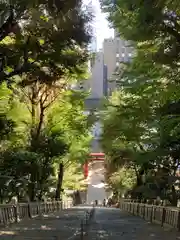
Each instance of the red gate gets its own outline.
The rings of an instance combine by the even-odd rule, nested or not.
[[[90,153],[90,157],[89,158],[86,162],[83,167],[84,173],[84,177],[87,178],[88,176],[88,166],[89,162],[96,161],[104,161],[105,155],[104,153]]]

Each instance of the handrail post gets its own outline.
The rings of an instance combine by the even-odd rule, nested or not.
[[[178,213],[178,217],[177,226],[178,231],[180,231],[180,210]]]
[[[41,204],[42,203],[38,202],[39,213],[37,214],[40,216],[42,216],[42,213]]]
[[[13,205],[14,212],[15,220],[16,224],[18,221],[18,212],[17,205]]]
[[[143,212],[143,217],[145,220],[145,213],[146,205],[144,203]]]
[[[137,216],[139,216],[139,214],[140,204],[138,202],[137,209]]]
[[[151,211],[150,221],[152,224],[153,220],[153,216],[154,208],[152,204]]]
[[[166,210],[164,206],[163,208],[162,217],[161,224],[162,228],[163,226],[163,225],[165,221],[166,214]]]
[[[84,236],[84,231],[83,220],[81,220],[81,238],[79,239],[83,240]]]
[[[57,201],[57,211],[59,211],[60,207],[59,205],[59,201]]]
[[[31,207],[29,202],[28,204],[28,214],[29,218],[32,218]]]
[[[86,225],[88,225],[88,211],[86,211],[85,222],[86,220]]]

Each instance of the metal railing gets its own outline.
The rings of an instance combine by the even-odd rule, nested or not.
[[[12,204],[8,204],[0,205],[0,225],[3,226],[7,225],[11,223],[15,223],[20,221],[24,219],[37,217],[37,216],[54,212],[72,207],[72,201],[62,202],[64,201],[54,201],[50,202],[32,202],[28,203]]]
[[[79,223],[79,227],[73,235],[69,238],[66,240],[83,240],[87,239],[89,229],[91,221],[94,215],[95,209],[94,204],[93,207],[91,209],[87,210],[84,212],[84,216],[80,219]]]
[[[120,209],[121,209],[130,213],[136,216],[140,216],[141,217],[147,221],[154,223],[160,224],[162,226],[168,226],[180,231],[180,209],[171,207],[158,206],[154,205],[140,203],[124,201],[120,201]]]
[[[78,239],[82,240],[86,239],[86,237],[88,234],[88,232],[91,220],[92,219],[94,215],[95,209],[94,204],[93,206],[90,210],[85,212],[85,216],[84,217],[81,221],[80,230],[80,238]]]

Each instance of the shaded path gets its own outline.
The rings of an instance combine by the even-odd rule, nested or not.
[[[96,212],[95,215],[94,220],[91,226],[91,229],[88,236],[88,240],[131,240],[173,240],[180,239],[180,233],[174,231],[166,230],[157,225],[151,224],[138,217],[132,216],[118,209],[108,208],[96,208]]]
[[[180,240],[180,233],[173,231],[163,229],[157,225],[151,224],[138,217],[132,216],[118,209],[108,208],[96,208],[95,215],[93,220],[90,225],[90,230],[88,236],[84,239],[89,240],[172,240]],[[50,214],[46,216],[39,217],[31,220],[23,221],[18,224],[14,224],[11,226],[0,230],[0,240],[68,240],[74,240],[74,235],[80,227],[80,221],[84,216],[85,211],[90,209],[86,206],[80,206],[69,209],[64,210],[58,213]]]
[[[84,206],[75,207],[70,209],[63,210],[58,213],[52,213],[44,216],[29,220],[24,220],[18,224],[14,224],[6,228],[0,230],[0,240],[36,240],[67,240],[69,239],[73,240],[73,235],[79,230],[80,226],[80,219],[83,218],[84,214],[88,207]]]

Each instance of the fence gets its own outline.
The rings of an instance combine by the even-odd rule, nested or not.
[[[176,208],[159,206],[147,204],[139,203],[124,201],[120,201],[120,208],[136,216],[139,216],[150,222],[159,224],[162,226],[168,226],[174,228],[179,231],[180,231],[180,209]]]
[[[9,204],[0,205],[0,225],[3,226],[11,223],[18,222],[23,219],[36,217],[40,215],[58,211],[64,209],[69,208],[72,206],[72,202],[70,201],[65,202],[59,201],[55,201],[53,202],[34,202],[18,204],[15,205]]]

